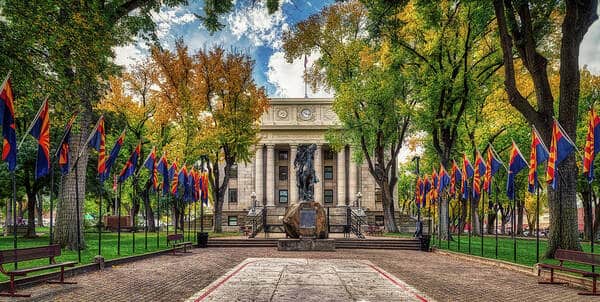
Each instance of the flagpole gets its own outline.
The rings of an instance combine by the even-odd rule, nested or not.
[[[121,184],[119,181],[117,188],[117,215],[118,219],[117,226],[118,233],[117,242],[117,253],[120,257],[121,237]]]
[[[449,212],[450,204],[450,200],[448,197],[447,201],[447,205],[446,209],[447,213],[447,217],[446,221],[447,227],[447,247],[449,251],[450,249],[451,232],[450,229],[450,210]],[[441,206],[440,208],[440,220],[441,218]]]
[[[516,218],[516,198],[517,197],[513,196],[513,222],[513,226],[514,226],[512,231],[513,239],[513,259],[516,264],[516,249],[517,249],[516,232],[517,225]],[[512,183],[512,188],[513,194],[515,194],[516,196],[514,180]]]
[[[590,244],[591,252],[593,255],[594,251],[594,241],[593,220],[593,208],[592,210],[593,202],[593,198],[590,198],[589,211],[589,216],[590,224],[589,222],[590,238]],[[588,182],[591,197],[592,187],[592,186],[591,182]],[[592,272],[595,272],[595,266],[593,265],[591,266]]]
[[[467,213],[469,222],[468,237],[468,253],[471,254],[471,246],[472,226],[472,195],[468,192],[467,191],[468,195],[467,201],[468,203],[468,208]]]
[[[100,178],[102,177],[98,176],[99,184],[98,192],[99,198],[99,213],[97,226],[98,230],[98,255],[102,255],[101,251],[102,231],[102,207],[103,187],[103,182]]]
[[[194,203],[194,231],[197,232],[197,213],[198,215],[197,208],[197,201],[198,203],[197,199]],[[196,235],[196,240],[197,241],[198,241],[197,238],[198,239]],[[199,242],[197,242],[195,242],[197,243]]]
[[[540,187],[539,183],[537,183],[536,198],[536,263],[539,263],[540,239],[539,234],[539,230],[540,210]]]
[[[458,205],[458,217],[457,234],[458,238],[457,251],[459,252],[461,251],[460,247],[461,243],[461,236],[462,230],[461,223],[463,223],[462,220],[462,196],[459,195],[459,198],[457,199]],[[461,184],[464,185],[464,184],[465,183]]]
[[[148,248],[148,223],[149,217],[148,206],[150,203],[150,192],[148,192],[148,203],[144,203],[145,217],[144,228],[145,235],[144,233],[145,239],[145,250],[149,249]],[[150,189],[151,188],[147,189],[150,190]]]
[[[53,219],[53,198],[54,180],[53,165],[51,160],[50,167],[50,173],[51,177],[50,186],[50,210],[49,208],[50,214],[49,237],[49,245],[52,245],[53,241],[53,225],[52,227]]]
[[[46,96],[34,118],[27,129],[25,133],[26,134],[30,132],[41,113],[42,109],[44,108],[44,104],[48,101],[48,96]],[[17,147],[19,150],[27,137],[27,135],[24,135],[19,143]]]
[[[16,251],[18,242],[17,241],[17,226],[16,219],[17,217],[16,212],[17,208],[16,203],[16,185],[15,172],[11,171],[12,184],[13,192],[13,245],[15,252],[15,258],[16,256]],[[14,263],[14,268],[16,269],[18,268],[17,264],[17,260]]]
[[[156,232],[156,239],[157,249],[159,248],[160,242],[159,237],[160,239],[160,204],[161,198],[163,194],[161,191],[160,196],[158,191],[156,191],[157,207],[157,226],[155,226]]]
[[[192,210],[191,204],[188,203],[188,208],[187,206],[188,210],[188,241],[190,241],[191,227],[191,208]]]
[[[480,224],[481,244],[481,257],[483,257],[484,253],[484,205],[485,191],[484,189],[480,198],[481,214]]]
[[[132,210],[130,214],[131,214],[132,230],[132,255],[136,254],[135,253],[135,235],[137,226],[136,225],[136,215],[135,215]],[[134,199],[136,195],[137,197],[136,191],[136,187],[133,183],[133,181],[131,181],[132,185],[132,188]]]
[[[498,222],[499,214],[498,216],[499,205],[498,201],[499,189],[497,184],[495,184],[496,194],[494,194],[495,200],[495,232],[494,230],[495,236],[495,254],[496,260],[498,257]]]
[[[81,240],[80,211],[79,190],[78,168],[78,159],[75,163],[75,183],[76,189],[75,187],[76,199],[76,211],[77,235],[77,245],[78,259],[78,263],[81,263]]]

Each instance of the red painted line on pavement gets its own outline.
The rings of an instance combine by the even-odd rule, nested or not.
[[[423,302],[427,302],[428,300],[424,297],[415,292],[414,291],[403,284],[396,281],[396,280],[374,265],[369,263],[366,264],[368,265],[376,271],[382,276],[389,280],[391,282],[405,291],[410,293],[415,297],[421,301]]]
[[[256,261],[252,261],[244,264],[237,269],[226,277],[220,281],[215,285],[204,292],[201,296],[194,300],[196,302],[202,301],[203,300],[209,295],[226,282],[231,278],[237,274],[248,265]]]

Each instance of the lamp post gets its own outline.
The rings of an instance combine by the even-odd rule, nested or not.
[[[420,157],[418,156],[414,156],[416,157],[413,157],[412,161],[416,161],[416,166],[415,170],[416,178],[415,182],[419,181],[418,180],[419,174],[419,163]],[[418,196],[415,195],[415,202],[417,206],[417,219],[419,223],[420,221],[420,210],[419,201],[417,200]]]
[[[362,194],[360,191],[356,193],[356,197],[357,205],[356,205],[359,209],[361,206],[361,204]]]
[[[256,192],[252,192],[251,195],[252,203],[253,207],[252,205],[252,211],[255,212],[256,208]]]

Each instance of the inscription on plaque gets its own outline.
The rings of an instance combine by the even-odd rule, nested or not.
[[[306,228],[310,229],[315,228],[316,222],[316,210],[312,209],[303,209],[301,210],[300,211],[300,228]]]

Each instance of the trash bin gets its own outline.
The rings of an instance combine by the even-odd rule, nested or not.
[[[420,247],[421,251],[430,251],[430,235],[423,235],[419,238],[420,240]]]
[[[208,243],[208,237],[209,237],[207,232],[197,232],[197,247],[200,248],[206,248]]]

